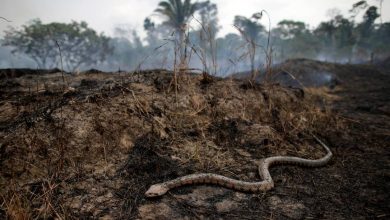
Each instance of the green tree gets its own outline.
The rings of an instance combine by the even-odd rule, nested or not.
[[[251,70],[254,77],[255,73],[255,63],[256,49],[259,45],[260,41],[262,40],[262,36],[265,31],[265,27],[259,23],[255,19],[247,18],[243,16],[235,16],[234,21],[234,25],[239,31],[242,36],[248,44],[248,51],[250,62]]]
[[[382,56],[382,58],[386,58],[386,57],[390,56],[390,43],[389,45],[390,39],[390,23],[388,22],[387,22],[380,25],[379,26],[375,31],[370,38],[370,41],[372,45],[374,52],[377,53],[377,56]]]
[[[339,15],[334,18],[335,22],[335,26],[337,27],[336,31],[334,33],[334,37],[335,41],[334,46],[337,52],[336,58],[340,59],[347,58],[349,63],[351,61],[352,57],[352,49],[356,42],[356,38],[353,33],[354,29],[354,23],[340,15]]]
[[[161,1],[159,4],[159,7],[154,11],[164,16],[166,19],[163,24],[168,26],[178,31],[182,29],[188,22],[192,15],[203,7],[205,6],[205,2],[199,2],[191,3],[191,0],[184,0],[183,2],[180,0],[169,0],[165,1]]]
[[[318,51],[318,44],[314,37],[312,33],[307,27],[305,23],[298,21],[286,20],[282,20],[284,21],[279,22],[277,26],[273,31],[275,39],[278,44],[280,48],[280,58],[285,59],[286,57],[291,58],[295,58],[312,57],[316,55]]]
[[[258,21],[242,16],[235,16],[234,21],[234,25],[240,29],[242,33],[240,33],[246,36],[243,36],[248,38],[248,40],[258,43],[261,37],[262,33],[266,32],[265,31],[265,27],[257,22]]]
[[[200,21],[202,28],[206,30],[201,31],[201,34],[204,34],[208,36],[206,36],[200,39],[206,39],[209,41],[214,41],[219,30],[218,19],[218,10],[217,5],[208,1],[206,1],[206,3],[205,1],[200,9],[199,8]]]
[[[154,22],[149,18],[145,18],[143,28],[144,26],[144,29],[147,33],[146,41],[147,41],[149,45],[153,45],[159,40],[156,31],[156,26]]]
[[[375,6],[370,6],[364,14],[362,23],[359,24],[357,28],[359,33],[359,37],[358,42],[360,44],[364,47],[366,47],[368,46],[368,42],[367,41],[374,30],[374,23],[376,19],[380,16],[377,12],[377,7]]]
[[[201,26],[199,30],[196,34],[198,38],[196,42],[201,50],[201,54],[204,60],[203,63],[206,72],[212,71],[213,75],[217,73],[217,56],[216,52],[217,48],[216,41],[216,36],[219,30],[218,21],[218,10],[217,5],[206,1],[199,11],[200,19],[197,19]],[[206,62],[210,60],[212,62]]]
[[[242,63],[240,58],[243,52],[243,48],[241,46],[243,43],[242,38],[239,34],[230,33],[223,37],[221,37],[216,39],[216,44],[218,45],[217,49],[217,59],[220,66],[219,73],[222,75],[226,75],[230,72],[235,72],[239,70],[241,70],[241,68],[246,68],[243,66],[241,66]]]
[[[325,55],[332,57],[334,59],[339,61],[346,58],[350,61],[352,54],[352,49],[356,42],[356,39],[354,33],[354,23],[345,18],[341,15],[337,15],[330,20],[326,22],[321,22],[318,27],[314,31],[314,33],[321,45],[322,51]]]
[[[154,11],[162,15],[165,19],[163,25],[170,27],[174,30],[177,35],[178,33],[179,41],[179,45],[180,57],[182,63],[185,56],[184,52],[185,40],[185,33],[186,27],[190,19],[194,14],[196,12],[205,6],[206,2],[198,2],[192,3],[191,0],[168,0],[159,2],[158,8]]]
[[[335,33],[337,29],[334,20],[330,20],[332,21],[325,22],[321,22],[318,27],[314,30],[314,33],[318,36],[324,41],[327,46],[332,45],[333,47],[334,41]]]
[[[103,61],[107,55],[111,54],[112,50],[109,44],[109,38],[104,36],[103,34],[98,35],[93,29],[89,28],[86,22],[73,22],[68,24],[62,23],[55,23],[44,24],[38,19],[31,21],[28,25],[23,25],[21,30],[11,29],[5,32],[3,44],[5,46],[13,46],[13,53],[22,53],[26,54],[36,62],[40,68],[48,68],[58,64],[60,59],[59,52],[56,45],[59,44],[62,52],[62,58],[67,67],[70,71],[74,71],[82,65],[86,66],[98,63],[99,61]]]
[[[284,39],[290,39],[301,36],[302,35],[306,33],[307,31],[305,23],[298,21],[286,20],[284,20],[278,23],[278,28],[280,29],[281,37]]]
[[[356,39],[356,43],[353,49],[354,50],[354,54],[359,61],[363,61],[368,57],[374,58],[373,57],[375,50],[372,46],[376,43],[371,41],[376,31],[375,28],[375,20],[381,16],[378,12],[378,7],[373,5],[368,4],[368,2],[364,0],[354,3],[350,11],[353,15],[352,16],[353,18],[357,16],[360,12],[365,10],[363,17],[363,21],[356,26],[355,31]],[[379,1],[379,7],[382,8],[382,1]]]

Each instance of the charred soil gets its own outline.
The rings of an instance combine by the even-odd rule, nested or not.
[[[38,218],[81,219],[185,219],[218,219],[292,219],[313,218],[318,219],[389,218],[390,169],[389,165],[390,121],[390,75],[382,69],[364,65],[339,65],[306,60],[291,60],[284,64],[286,71],[294,73],[316,70],[331,72],[339,82],[333,87],[301,88],[289,88],[273,84],[249,84],[245,80],[210,78],[206,82],[197,74],[180,74],[176,94],[172,73],[164,70],[153,70],[134,73],[105,73],[92,71],[73,75],[67,74],[63,83],[61,73],[5,75],[0,85],[0,218],[19,219]],[[149,199],[143,195],[150,185],[191,173],[212,172],[247,181],[259,181],[256,161],[268,156],[287,155],[313,159],[322,157],[325,153],[311,136],[316,135],[330,146],[334,156],[328,165],[318,168],[306,168],[291,166],[277,166],[270,169],[276,185],[272,190],[258,194],[244,193],[209,185],[186,186],[174,189],[161,198]]]

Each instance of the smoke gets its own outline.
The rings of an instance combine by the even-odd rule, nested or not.
[[[0,67],[1,69],[10,68],[36,68],[37,64],[30,58],[26,55],[22,54],[15,54],[11,53],[12,49],[11,47],[6,47],[2,46],[1,48],[0,46]]]

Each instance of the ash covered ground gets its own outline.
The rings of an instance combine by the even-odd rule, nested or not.
[[[241,79],[209,77],[206,81],[201,75],[186,73],[178,75],[178,86],[176,90],[172,72],[164,70],[153,70],[134,73],[105,73],[94,70],[78,74],[65,74],[65,84],[60,71],[0,70],[0,194],[1,198],[0,217],[12,219],[52,219],[127,219],[131,218],[146,219],[300,219],[304,218],[327,219],[389,218],[389,208],[390,71],[384,63],[376,66],[335,64],[306,60],[289,60],[274,70],[293,75],[300,83],[292,85],[284,83],[251,84],[240,75]],[[244,193],[209,185],[188,186],[174,189],[161,198],[149,199],[143,195],[150,185],[191,173],[211,172],[242,180],[260,181],[255,162],[262,158],[277,155],[288,155],[314,159],[322,157],[325,153],[312,137],[314,133],[330,147],[334,154],[329,164],[320,168],[306,168],[291,166],[276,166],[270,170],[276,184],[273,190],[258,194]],[[322,76],[323,72],[332,77],[329,83],[311,84],[312,80]]]

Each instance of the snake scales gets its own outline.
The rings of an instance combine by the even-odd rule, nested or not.
[[[156,197],[161,196],[171,189],[185,185],[198,184],[213,184],[240,191],[256,193],[256,192],[267,191],[274,187],[274,183],[268,169],[271,165],[282,164],[286,164],[299,165],[311,167],[316,167],[325,165],[330,159],[332,157],[332,153],[328,147],[320,140],[314,136],[317,142],[326,150],[327,154],[322,158],[315,160],[305,159],[297,157],[283,156],[279,156],[269,157],[261,160],[258,169],[260,176],[263,180],[259,182],[249,182],[232,179],[221,175],[209,173],[193,174],[180,177],[176,179],[153,185],[146,191],[145,196],[148,197]]]

